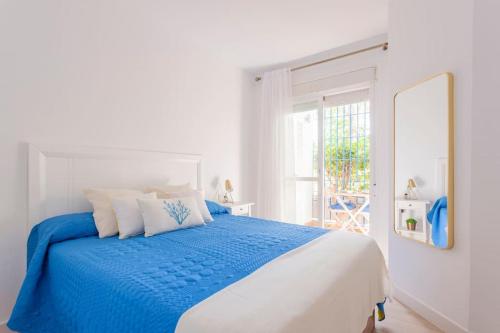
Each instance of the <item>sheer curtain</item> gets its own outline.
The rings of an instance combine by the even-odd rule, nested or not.
[[[257,209],[260,216],[268,219],[283,220],[288,219],[286,212],[286,204],[290,191],[287,180],[294,170],[293,147],[289,138],[293,138],[293,124],[290,116],[292,112],[292,92],[291,73],[290,69],[282,69],[268,72],[263,75],[259,123],[259,148],[257,188]]]

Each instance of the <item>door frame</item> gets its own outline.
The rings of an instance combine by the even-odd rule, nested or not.
[[[318,108],[318,162],[318,177],[291,177],[286,180],[295,181],[318,181],[319,218],[318,218],[322,228],[325,228],[325,191],[324,187],[325,173],[324,126],[324,102],[326,97],[364,89],[369,89],[370,119],[370,187],[369,201],[372,208],[376,194],[375,189],[376,185],[375,176],[375,145],[374,102],[374,82],[369,81],[356,84],[309,94],[300,96],[293,96],[293,105],[309,103],[315,103]]]

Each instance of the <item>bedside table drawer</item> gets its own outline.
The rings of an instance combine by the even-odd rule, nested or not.
[[[249,211],[249,209],[248,205],[242,205],[240,206],[235,206],[231,207],[231,214],[234,215],[248,215]]]
[[[429,202],[417,200],[396,200],[396,205],[397,209],[407,209],[411,210],[416,209],[425,209]]]
[[[251,202],[235,202],[233,203],[221,203],[222,206],[226,207],[231,215],[249,216],[250,218],[252,215],[252,206],[255,204]]]

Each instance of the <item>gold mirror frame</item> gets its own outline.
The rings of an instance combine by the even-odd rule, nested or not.
[[[393,206],[393,230],[396,235],[439,249],[451,249],[454,245],[454,218],[455,214],[454,205],[454,78],[452,73],[448,72],[445,72],[434,75],[398,91],[393,98],[393,182],[393,196],[392,200]],[[439,248],[427,242],[420,241],[416,239],[402,236],[397,232],[396,227],[397,218],[396,213],[396,119],[397,115],[396,106],[396,99],[398,95],[423,83],[438,77],[445,74],[447,79],[448,101],[448,179],[447,197],[448,205],[447,213],[448,237],[447,247]]]

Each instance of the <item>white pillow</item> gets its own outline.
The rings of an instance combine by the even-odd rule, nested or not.
[[[119,233],[119,239],[124,239],[128,237],[144,233],[144,221],[136,199],[157,199],[156,193],[149,193],[147,194],[143,194],[139,197],[116,197],[112,199],[112,205],[117,221]]]
[[[150,187],[146,188],[144,192],[148,193],[155,192],[169,193],[176,192],[183,192],[192,190],[191,184],[189,183],[184,183],[186,184],[174,185],[163,185]]]
[[[93,215],[97,229],[99,233],[99,237],[102,238],[116,235],[118,232],[118,227],[115,215],[113,210],[111,201],[113,197],[130,197],[137,198],[143,195],[144,193],[136,190],[122,189],[103,189],[93,188],[91,189],[86,189],[83,191],[87,199],[89,200],[93,207]]]
[[[205,222],[212,222],[213,220],[208,208],[204,199],[204,191],[200,190],[188,190],[190,191],[178,192],[174,192],[170,193],[160,192],[157,193],[158,198],[163,199],[161,198],[169,199],[174,198],[191,197],[191,196],[195,198],[199,210]]]
[[[145,235],[146,237],[161,233],[184,228],[201,225],[205,225],[203,219],[198,209],[196,201],[193,197],[184,197],[186,198],[164,199],[151,200],[137,199],[144,221]]]

